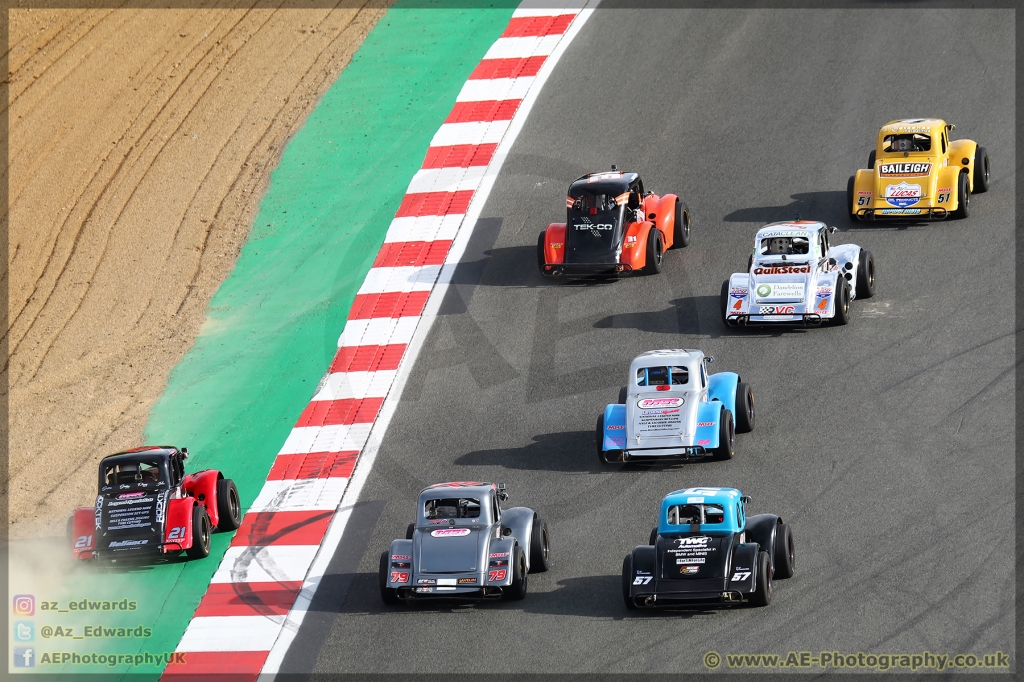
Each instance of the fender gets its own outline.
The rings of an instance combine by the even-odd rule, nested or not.
[[[675,228],[675,211],[677,195],[671,194],[666,194],[658,200],[653,210],[647,213],[648,219],[651,212],[655,213],[655,225],[662,231],[666,250],[670,249],[674,244]]]
[[[768,552],[772,562],[774,555],[774,544],[777,528],[782,522],[781,518],[773,514],[766,513],[748,517],[745,526],[745,532],[749,542],[757,543],[761,549]]]
[[[610,404],[606,406],[604,414],[604,433],[602,445],[602,450],[624,449],[627,435],[626,418],[626,405]]]
[[[549,224],[545,232],[545,249],[544,249],[546,264],[564,264],[565,254],[566,223],[553,223]]]
[[[165,552],[170,552],[186,550],[192,547],[193,539],[192,516],[194,507],[197,503],[195,499],[191,497],[172,499],[168,501],[166,521],[164,532]]]
[[[397,539],[392,541],[389,553],[389,572],[388,587],[400,587],[412,585],[414,570],[412,562],[413,553],[411,540]],[[405,580],[400,580],[404,573]],[[404,566],[394,564],[407,564]]]
[[[856,278],[861,248],[857,245],[853,244],[843,244],[829,247],[829,257],[836,260],[836,266],[838,275],[844,277],[849,282],[850,286],[851,300],[856,298]]]
[[[517,539],[519,544],[524,550],[528,571],[530,567],[530,555],[529,551],[535,514],[534,510],[524,507],[514,507],[501,511],[501,526],[512,529],[512,538]]]
[[[748,314],[749,306],[750,277],[749,273],[735,273],[730,276],[729,285],[728,312],[731,314]]]
[[[874,173],[873,169],[862,169],[857,171],[855,175],[852,202],[850,209],[851,214],[856,214],[857,209],[874,207],[875,192],[874,189]]]
[[[934,198],[933,205],[943,207],[950,211],[955,210],[958,206],[958,197],[957,193],[958,183],[958,176],[963,171],[963,167],[958,163],[954,163],[952,158],[949,165],[939,169],[936,175],[936,185],[934,191]],[[973,179],[973,173],[972,171],[969,180]],[[944,199],[941,203],[938,199]],[[948,194],[948,196],[939,196]]]
[[[491,539],[488,554],[488,563],[486,581],[487,586],[508,586],[512,584],[513,575],[512,566],[512,561],[514,557],[514,551],[517,543],[514,536]],[[504,516],[506,512],[502,512],[504,523]],[[527,560],[529,559],[527,551]]]
[[[632,563],[632,572],[630,590],[630,594],[633,598],[641,594],[651,594],[655,592],[658,573],[657,568],[657,555],[656,546],[648,545],[638,545],[633,549],[631,557]]]
[[[197,503],[206,507],[213,528],[219,524],[217,498],[217,482],[224,477],[218,470],[204,470],[187,475],[183,480],[183,486],[186,493],[195,498]]]
[[[96,517],[95,508],[77,508],[73,515],[71,540],[73,557],[84,560],[92,557],[95,551]]]
[[[729,372],[719,372],[709,376],[708,396],[710,401],[717,400],[721,402],[735,417],[736,393],[738,384],[740,379],[737,373]]]
[[[757,559],[760,548],[756,543],[751,542],[737,545],[733,549],[731,571],[729,572],[727,586],[729,590],[737,590],[745,594],[753,593],[756,588]]]
[[[697,407],[697,426],[694,438],[694,445],[699,445],[708,448],[717,448],[719,445],[721,412],[723,404],[717,400],[699,403]],[[732,393],[735,394],[735,388]]]
[[[837,280],[839,275],[838,270],[831,270],[820,275],[817,280],[817,288],[813,302],[807,312],[815,313],[819,315],[823,318],[830,318],[834,316],[834,304],[833,304]]]
[[[959,171],[967,170],[970,190],[974,191],[973,181],[974,175],[974,166],[977,147],[977,143],[971,140],[957,140],[955,141],[950,141],[949,154],[949,168],[959,168]],[[969,161],[967,164],[962,163],[965,158]],[[957,187],[954,183],[953,188]]]
[[[646,244],[651,229],[655,226],[650,221],[630,223],[623,238],[623,246],[620,262],[630,265],[634,271],[639,270],[646,266]]]

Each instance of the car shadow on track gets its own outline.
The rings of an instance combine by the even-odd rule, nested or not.
[[[469,261],[460,261],[450,281],[456,285],[462,285],[523,288],[542,288],[546,287],[610,285],[620,281],[616,276],[598,276],[574,278],[550,278],[542,276],[536,264],[536,245],[527,246],[494,247],[481,252],[483,258]]]
[[[752,207],[739,209],[724,216],[723,220],[730,222],[740,222],[764,224],[795,219],[798,215],[801,219],[822,221],[837,228],[839,232],[885,229],[901,231],[924,226],[928,222],[913,222],[903,223],[864,221],[853,221],[846,209],[846,191],[822,191],[818,192],[799,193],[791,195],[792,202],[786,206]]]
[[[725,325],[720,310],[720,296],[693,296],[671,300],[669,308],[657,311],[624,313],[611,315],[600,319],[593,323],[593,328],[634,329],[647,332],[673,334],[684,333],[712,338],[729,337],[779,337],[786,334],[808,331],[809,327],[754,326],[750,327],[730,327]]]
[[[469,465],[500,466],[511,469],[547,471],[597,473],[603,470],[596,456],[594,430],[541,434],[533,437],[533,442],[523,447],[482,450],[466,453],[455,460],[456,465]]]

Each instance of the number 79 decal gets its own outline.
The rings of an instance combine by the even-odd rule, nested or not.
[[[633,582],[633,585],[645,585],[650,583],[653,577],[650,576],[636,576]]]
[[[751,575],[751,571],[737,571],[733,576],[731,580],[734,581],[745,581]]]

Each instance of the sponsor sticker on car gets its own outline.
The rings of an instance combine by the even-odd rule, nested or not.
[[[931,163],[904,163],[884,163],[878,165],[878,173],[879,177],[920,177],[929,176],[931,169]]]
[[[919,202],[922,197],[922,189],[920,185],[901,182],[896,185],[887,185],[885,191],[885,199],[887,203],[900,208],[905,208]]]
[[[477,582],[477,578],[473,577],[471,578],[459,578],[458,581],[459,584],[474,584]]]
[[[490,554],[489,558],[498,558],[507,557],[511,554],[508,552],[496,552]]]
[[[801,266],[783,266],[755,267],[753,273],[757,275],[798,274],[809,274],[811,271],[811,265],[803,265]]]
[[[680,567],[680,574],[686,575],[695,574],[699,572],[700,567],[695,565],[685,565]]]
[[[795,313],[795,306],[760,306],[759,310],[761,315],[791,314]]]
[[[801,282],[774,282],[772,283],[762,283],[757,286],[756,293],[759,300],[784,299],[803,299],[805,285]]]
[[[921,213],[921,209],[881,209],[880,212],[883,215],[918,215]]]
[[[710,421],[706,421],[702,422],[698,422],[697,425],[699,427],[707,427],[714,426],[716,422]],[[701,502],[702,500],[703,502],[703,498],[699,498]],[[696,499],[698,498],[693,498]]]
[[[471,533],[471,529],[467,528],[446,528],[442,529],[438,529],[431,531],[431,537],[456,537],[469,535]]]
[[[704,503],[705,499],[702,495],[698,497],[689,497],[685,500],[687,504],[700,504]],[[710,425],[713,423],[708,422],[704,425]]]
[[[684,399],[681,397],[668,397],[666,398],[648,398],[642,399],[637,402],[637,407],[645,410],[656,409],[677,408],[684,404]]]

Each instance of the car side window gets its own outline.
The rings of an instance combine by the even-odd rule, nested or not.
[[[491,497],[492,507],[492,522],[497,523],[500,519],[500,506],[497,499],[496,495],[492,493]]]
[[[700,372],[701,384],[702,388],[706,388],[707,384],[706,370],[705,366],[701,363]]]

